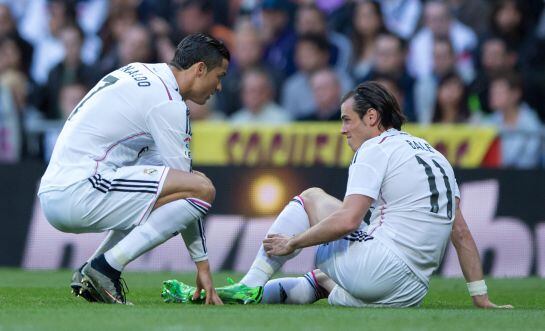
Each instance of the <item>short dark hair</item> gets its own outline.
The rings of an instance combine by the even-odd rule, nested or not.
[[[379,83],[374,81],[368,81],[358,85],[354,91],[354,110],[360,118],[363,118],[367,111],[372,108],[378,112],[380,117],[380,126],[384,129],[394,128],[400,130],[402,125],[406,120],[395,97],[383,86]]]
[[[208,70],[211,70],[221,65],[223,59],[230,60],[230,53],[222,41],[220,41],[209,35],[204,33],[190,34],[180,42],[177,47],[173,59],[169,64],[179,69],[187,69],[197,62],[204,62]]]
[[[403,52],[407,50],[408,46],[408,41],[393,33],[388,31],[385,31],[378,34],[377,39],[382,37],[395,39],[397,41],[398,45],[397,45],[399,50]]]
[[[524,87],[522,78],[521,77],[519,73],[515,71],[505,71],[507,72],[502,72],[495,75],[490,79],[490,83],[492,84],[494,82],[498,81],[502,81],[506,82],[511,90],[518,90],[522,91]]]
[[[328,20],[327,19],[327,16],[325,12],[319,7],[315,4],[314,3],[310,3],[308,4],[300,5],[297,11],[299,13],[304,10],[311,10],[319,14],[320,18],[324,21]]]
[[[297,44],[303,43],[306,42],[311,44],[315,46],[319,51],[323,53],[328,52],[329,54],[330,49],[330,45],[326,37],[319,34],[311,33],[307,33],[299,36],[298,36],[297,40]]]
[[[180,10],[184,10],[188,8],[195,7],[202,13],[208,13],[212,12],[213,8],[212,4],[210,0],[184,0],[179,6]]]

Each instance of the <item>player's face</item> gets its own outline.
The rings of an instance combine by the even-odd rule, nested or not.
[[[194,92],[191,100],[198,104],[202,105],[206,103],[210,96],[217,92],[221,91],[222,87],[221,83],[221,79],[226,75],[228,65],[228,61],[224,58],[221,65],[216,67],[211,70],[207,70],[203,62],[202,73],[198,75],[194,88]]]
[[[358,150],[361,145],[367,140],[377,136],[382,132],[378,128],[379,120],[377,111],[372,108],[367,110],[362,119],[354,109],[354,98],[352,97],[345,101],[341,106],[341,118],[342,122],[341,133],[347,137],[347,142],[348,144],[354,152]]]
[[[342,123],[341,132],[347,139],[348,144],[355,153],[358,149],[365,140],[366,134],[366,127],[364,122],[354,110],[354,99],[353,97],[346,100],[341,106],[341,117]]]

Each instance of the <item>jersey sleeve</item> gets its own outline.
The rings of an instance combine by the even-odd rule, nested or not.
[[[461,196],[458,185],[456,179],[454,179],[454,186],[453,191],[454,195],[456,198],[460,198]]]
[[[386,171],[388,160],[388,156],[379,145],[371,145],[371,146],[361,148],[358,152],[349,168],[349,174],[346,193],[345,196],[356,194],[368,196],[376,200],[378,197]]]
[[[182,101],[170,101],[161,104],[151,109],[146,116],[146,122],[150,133],[158,149],[158,151],[165,165],[174,169],[185,171],[191,171],[191,158],[190,147],[191,135],[187,113],[187,106]]]

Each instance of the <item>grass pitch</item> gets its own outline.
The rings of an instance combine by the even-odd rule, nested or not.
[[[129,306],[91,304],[70,295],[68,287],[71,271],[41,271],[32,272],[13,269],[0,269],[0,331],[15,330],[96,330],[100,331],[129,330],[269,330],[277,331],[294,330],[441,330],[543,330],[545,326],[545,280],[535,278],[525,279],[488,279],[487,283],[492,300],[499,304],[514,304],[515,310],[480,310],[473,308],[464,283],[461,279],[449,279],[433,278],[430,289],[422,307],[407,309],[366,309],[331,307],[324,300],[312,305],[297,306],[281,305],[227,306],[199,306],[162,303],[160,296],[161,281],[174,278],[194,284],[193,274],[157,273],[127,273],[125,277],[130,289],[128,297],[135,305]],[[215,285],[225,285],[227,274],[215,274]]]

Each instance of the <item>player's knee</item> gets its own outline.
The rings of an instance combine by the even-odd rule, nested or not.
[[[300,195],[303,199],[305,203],[310,203],[313,201],[318,200],[321,198],[319,197],[326,193],[323,189],[317,187],[314,187],[307,189],[300,194]]]
[[[211,181],[203,180],[199,185],[199,186],[196,191],[199,198],[207,202],[211,203],[215,200],[216,190],[214,186]]]

